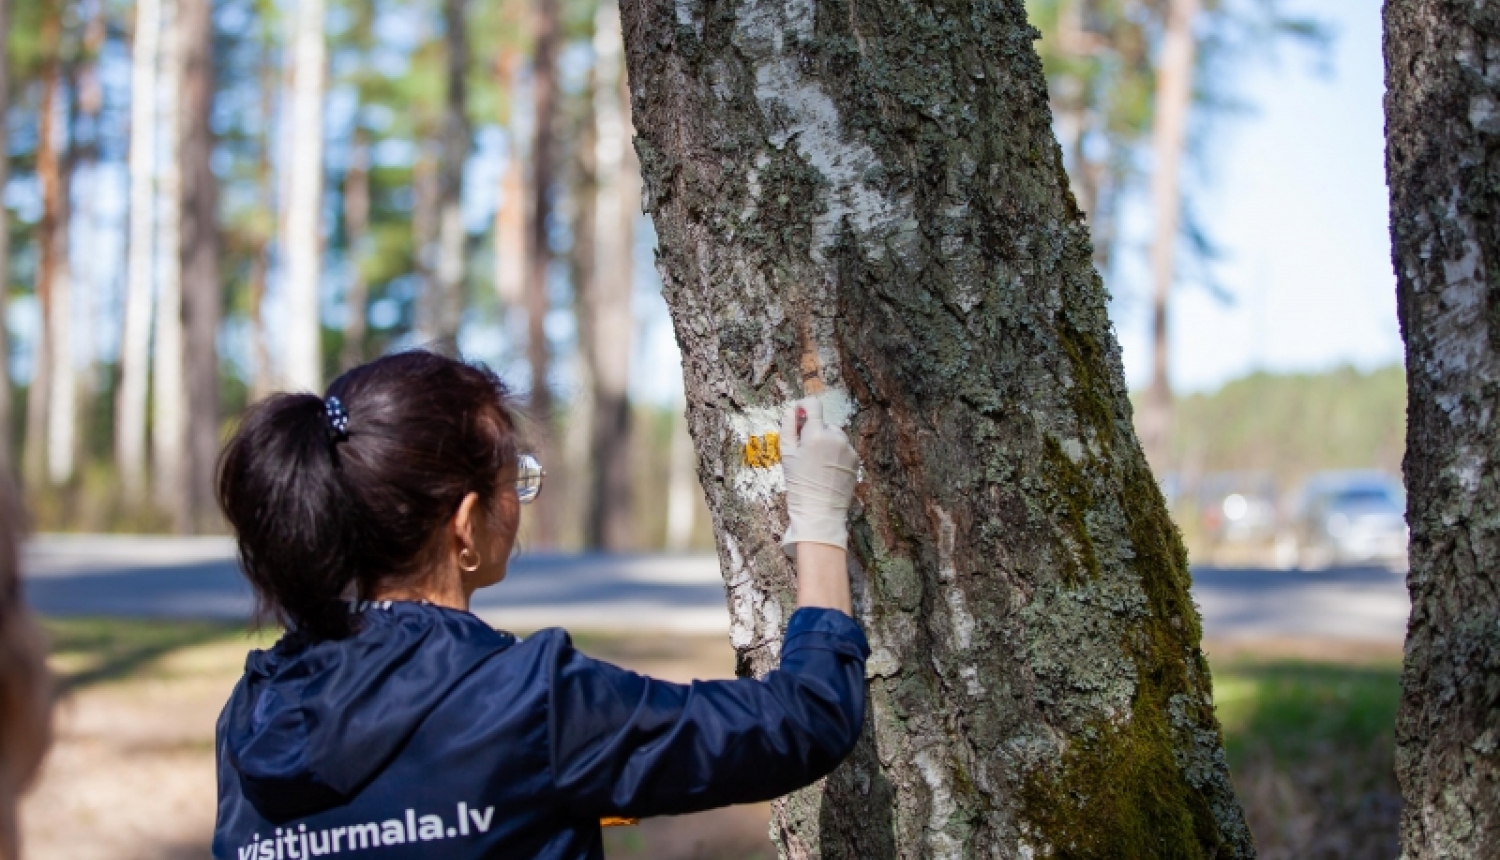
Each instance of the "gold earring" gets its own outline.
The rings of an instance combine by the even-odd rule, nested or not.
[[[459,566],[462,571],[467,573],[471,573],[475,571],[480,567],[481,561],[477,554],[466,547],[460,550],[459,559]],[[466,556],[472,556],[474,561],[470,564],[465,561]]]

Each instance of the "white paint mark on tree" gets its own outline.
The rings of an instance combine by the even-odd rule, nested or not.
[[[872,149],[861,142],[845,139],[841,132],[841,119],[835,102],[800,69],[797,45],[813,36],[814,4],[809,0],[776,3],[765,0],[753,0],[742,7],[733,41],[755,65],[757,100],[771,127],[770,143],[780,150],[793,141],[799,154],[828,181],[823,187],[829,189],[821,212],[814,217],[814,240],[810,253],[816,263],[825,260],[822,252],[836,240],[836,231],[846,218],[855,229],[867,232],[879,227],[893,227],[907,206],[886,196],[883,190],[865,182],[867,176],[880,171],[881,163]]]

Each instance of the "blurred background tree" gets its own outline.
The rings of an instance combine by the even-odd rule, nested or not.
[[[1057,129],[1076,199],[1090,220],[1098,268],[1112,286],[1113,263],[1119,254],[1121,209],[1133,194],[1148,193],[1153,222],[1150,251],[1151,379],[1145,396],[1137,404],[1136,423],[1149,459],[1159,473],[1176,466],[1171,456],[1174,415],[1172,387],[1168,370],[1170,302],[1173,286],[1187,276],[1225,301],[1234,300],[1215,281],[1211,268],[1215,253],[1211,235],[1195,214],[1181,174],[1188,158],[1197,156],[1199,170],[1209,169],[1207,142],[1215,119],[1243,107],[1233,96],[1237,67],[1288,40],[1319,47],[1330,35],[1314,19],[1288,14],[1277,0],[1027,0],[1028,11],[1044,35],[1038,46],[1047,73]]]
[[[653,232],[642,214],[616,5],[608,0],[127,0],[7,0],[3,238],[5,326],[0,326],[0,455],[15,464],[42,529],[218,531],[210,480],[219,438],[248,403],[282,387],[318,389],[340,371],[388,351],[425,345],[492,363],[516,387],[529,441],[549,470],[547,501],[528,522],[527,546],[624,550],[707,548],[712,542],[679,403],[664,395],[641,358],[666,315],[650,265]],[[1163,345],[1171,284],[1193,282],[1214,291],[1212,242],[1193,210],[1194,184],[1166,176],[1205,170],[1215,121],[1236,111],[1235,70],[1286,39],[1316,43],[1326,34],[1268,0],[1029,0],[1075,197],[1091,219],[1097,262],[1117,295],[1127,291],[1115,274],[1120,258],[1145,254],[1121,237],[1126,207],[1149,204],[1159,215],[1150,295]],[[1211,421],[1186,404],[1175,410],[1163,364],[1137,407],[1143,418],[1161,401],[1171,410],[1153,457],[1159,470],[1261,467],[1262,445],[1203,455]],[[1312,381],[1292,379],[1265,396],[1304,399]]]

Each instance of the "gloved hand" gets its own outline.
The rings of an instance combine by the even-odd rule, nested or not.
[[[797,542],[827,543],[847,550],[847,513],[857,480],[857,457],[844,432],[824,424],[821,400],[810,397],[795,402],[784,414],[779,442],[786,487],[789,524],[782,541],[784,552],[795,558]],[[806,416],[799,432],[798,410]]]

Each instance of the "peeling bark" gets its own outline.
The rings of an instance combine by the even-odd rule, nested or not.
[[[1500,135],[1500,7],[1470,0],[1391,0],[1385,6],[1387,86],[1387,163],[1398,308],[1407,351],[1408,445],[1404,466],[1411,536],[1409,586],[1412,602],[1406,645],[1402,703],[1396,727],[1396,765],[1404,802],[1402,829],[1403,859],[1493,857],[1500,842],[1500,581],[1496,572],[1500,551],[1500,444],[1495,437],[1495,414],[1500,405]]]
[[[786,522],[779,469],[745,465],[748,438],[776,430],[781,407],[805,391],[824,388],[825,414],[848,429],[865,471],[851,519],[851,566],[857,611],[872,642],[868,720],[857,752],[825,781],[777,802],[772,831],[785,858],[1245,858],[1254,851],[1228,780],[1184,550],[1134,435],[1121,365],[1083,219],[1068,191],[1031,29],[1020,2],[898,3],[881,0],[626,0],[623,9],[633,111],[647,202],[660,238],[658,264],[684,359],[689,418],[727,585],[740,672],[759,675],[776,664],[783,625],[794,605],[793,571],[778,542]]]

